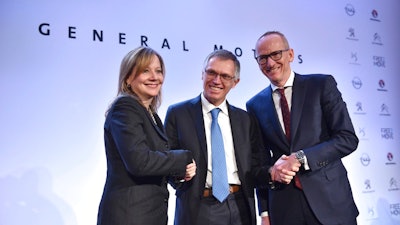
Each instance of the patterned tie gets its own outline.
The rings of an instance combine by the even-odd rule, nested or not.
[[[288,104],[286,97],[284,93],[284,89],[277,89],[280,94],[280,103],[281,109],[284,125],[285,132],[286,136],[290,143],[290,112]]]
[[[283,119],[285,131],[286,136],[289,142],[291,141],[290,138],[290,112],[288,104],[284,91],[284,89],[277,89],[280,94],[280,103]],[[302,189],[302,186],[298,177],[299,176],[295,176],[294,178],[295,184],[295,186],[300,189]]]
[[[212,119],[211,130],[211,140],[212,162],[212,192],[215,197],[222,203],[229,194],[229,186],[227,176],[227,171],[226,164],[224,147],[223,140],[220,128],[218,124],[218,115],[220,111],[219,107],[211,110]]]

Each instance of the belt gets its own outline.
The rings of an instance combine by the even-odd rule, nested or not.
[[[236,185],[230,184],[229,186],[229,190],[231,194],[234,193],[238,192],[240,189],[240,185]],[[204,188],[203,197],[208,197],[212,196],[212,189],[210,188],[206,188],[205,190]]]

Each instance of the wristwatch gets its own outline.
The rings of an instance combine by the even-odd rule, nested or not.
[[[295,153],[295,158],[303,165],[305,162],[305,155],[303,150],[300,150]]]

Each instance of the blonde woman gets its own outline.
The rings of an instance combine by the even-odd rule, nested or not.
[[[99,207],[98,218],[98,224],[107,225],[116,225],[120,224],[129,225],[167,225],[167,208],[169,193],[167,187],[167,180],[171,177],[180,178],[176,180],[188,181],[195,175],[196,167],[191,152],[186,150],[169,150],[168,141],[161,121],[156,112],[161,102],[161,89],[165,74],[165,67],[162,57],[153,49],[146,47],[140,47],[131,51],[123,58],[120,69],[118,95],[108,110],[104,126],[104,133],[107,162],[107,176],[103,194]]]

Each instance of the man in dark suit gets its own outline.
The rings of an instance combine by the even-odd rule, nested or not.
[[[294,51],[290,47],[284,35],[279,32],[273,31],[263,34],[257,41],[255,51],[256,59],[263,74],[270,80],[271,84],[248,101],[246,105],[249,113],[256,118],[259,124],[266,149],[270,149],[270,172],[272,184],[269,193],[269,206],[264,206],[263,210],[268,209],[269,216],[263,217],[262,223],[276,225],[306,225],[335,224],[350,225],[357,224],[356,219],[358,211],[354,201],[346,170],[341,159],[356,150],[358,143],[358,139],[355,132],[345,104],[337,87],[334,78],[330,75],[315,74],[311,75],[302,75],[295,73],[291,70],[290,65],[294,58]]]
[[[176,198],[175,225],[247,225],[256,223],[254,190],[255,184],[254,177],[268,177],[268,171],[263,172],[258,163],[259,156],[257,139],[257,134],[248,114],[243,110],[230,105],[226,99],[226,95],[240,81],[240,64],[235,55],[225,50],[218,50],[213,52],[206,58],[202,74],[203,86],[203,91],[198,97],[170,106],[167,112],[165,123],[167,133],[171,149],[186,149],[192,151],[197,167],[196,175],[191,181],[185,182],[180,186],[176,186]],[[225,160],[214,160],[213,154],[217,152],[217,147],[214,148],[211,128],[212,120],[211,111],[219,107],[218,123],[222,132]],[[214,163],[220,164],[226,161],[226,172],[227,178],[226,185],[227,197],[217,198],[216,183],[223,180],[223,175],[215,179],[212,178],[218,170]]]

